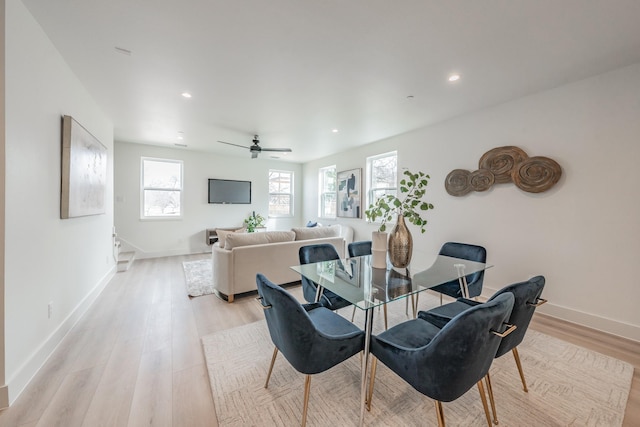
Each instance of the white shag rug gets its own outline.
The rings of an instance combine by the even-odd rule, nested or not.
[[[188,296],[195,297],[214,293],[212,281],[212,263],[210,259],[204,259],[206,260],[188,261],[183,262],[183,268],[185,275],[185,280]]]
[[[621,426],[633,374],[633,365],[534,331],[529,329],[523,343],[518,347],[529,390],[524,393],[512,353],[495,360],[490,370],[500,426]],[[291,426],[300,424],[303,402],[304,376],[293,369],[282,355],[278,355],[268,390],[263,387],[273,350],[265,320],[208,335],[202,339],[219,426]],[[307,424],[311,426],[355,426],[359,423],[360,393],[360,358],[356,356],[328,371],[312,376]],[[379,362],[372,408],[365,416],[365,426],[405,426],[437,424],[433,401],[416,391],[385,366]],[[443,404],[446,424],[456,426],[487,426],[477,386],[455,401]],[[390,304],[389,312],[390,326],[406,319],[403,302]],[[381,331],[382,315],[376,311],[374,318],[374,333]],[[357,310],[356,324],[362,325],[362,310]],[[351,315],[351,307],[339,311],[348,319]]]

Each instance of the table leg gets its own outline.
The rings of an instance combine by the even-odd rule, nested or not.
[[[464,268],[465,270],[464,264],[454,264],[455,269],[456,268],[458,275],[459,283],[461,291],[462,297],[465,298],[469,298],[468,283],[467,285],[466,277],[464,273]]]
[[[367,392],[367,377],[370,347],[370,343],[372,331],[372,326],[373,308],[366,309],[365,332],[365,339],[362,362],[361,385],[361,400],[360,423],[359,425],[362,426],[364,422]]]
[[[319,302],[323,293],[324,287],[320,285],[317,285],[315,300],[315,302]]]

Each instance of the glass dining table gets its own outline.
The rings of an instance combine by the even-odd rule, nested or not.
[[[365,340],[362,363],[360,425],[363,424],[366,404],[367,370],[368,370],[372,324],[373,309],[399,299],[410,298],[414,318],[417,310],[417,294],[441,284],[455,280],[459,281],[462,295],[468,296],[466,277],[471,274],[492,267],[486,264],[442,255],[438,255],[430,267],[413,274],[409,268],[396,268],[388,264],[386,268],[372,268],[371,255],[292,266],[291,268],[318,285],[316,301],[318,301],[324,289],[328,289],[351,303],[357,308],[365,311]]]

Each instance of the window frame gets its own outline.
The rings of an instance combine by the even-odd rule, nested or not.
[[[378,191],[382,193],[377,197],[379,198],[386,194],[392,194],[397,195],[398,189],[398,165],[397,161],[398,157],[397,151],[389,151],[391,152],[382,153],[377,155],[366,157],[366,186],[367,208],[373,204],[376,199],[374,196],[374,192]],[[390,187],[374,187],[373,182],[374,177],[373,170],[373,163],[381,159],[395,156],[396,162],[395,169],[394,186]],[[374,222],[381,222],[381,217]]]
[[[295,175],[294,171],[289,170],[275,169],[269,169],[268,172],[269,176],[268,177],[269,192],[268,197],[268,218],[289,218],[294,217],[295,195],[294,183]],[[270,192],[271,180],[271,173],[288,174],[290,177],[290,192]],[[271,200],[272,196],[285,196],[288,195],[290,200],[289,205],[289,214],[271,214]]]
[[[146,221],[149,220],[179,220],[183,218],[184,214],[184,163],[182,160],[161,158],[149,157],[142,156],[140,164],[140,220]],[[179,180],[180,184],[179,188],[173,188],[169,189],[160,187],[154,187],[152,186],[146,187],[144,182],[145,164],[146,161],[154,162],[178,164],[180,167],[180,176]],[[145,191],[156,191],[179,192],[179,215],[149,215],[145,214]]]
[[[318,217],[324,219],[336,219],[337,215],[337,169],[336,165],[332,165],[320,168],[319,167],[318,176]],[[325,207],[326,205],[326,196],[333,196],[334,206],[332,215],[325,215],[326,211]],[[331,173],[331,171],[333,172],[333,190],[327,190],[331,186],[326,184],[328,179],[327,172]]]

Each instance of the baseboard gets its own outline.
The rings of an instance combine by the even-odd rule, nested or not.
[[[8,397],[8,405],[12,404],[24,390],[32,379],[42,367],[66,335],[75,325],[91,306],[106,286],[116,273],[116,268],[114,265],[100,280],[96,285],[78,304],[75,308],[61,323],[40,346],[26,362],[18,369],[16,373],[11,379],[7,381]],[[2,395],[0,389],[0,403],[2,403]]]
[[[539,307],[537,311],[545,315],[593,329],[599,331],[631,340],[640,342],[640,326],[633,325],[626,323],[603,317],[554,304],[551,300],[545,304]],[[493,289],[484,287],[483,294],[491,295],[498,291]]]

